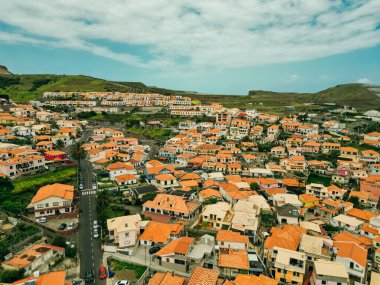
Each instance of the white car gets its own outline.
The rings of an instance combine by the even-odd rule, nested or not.
[[[99,233],[97,229],[94,229],[94,238],[99,238]]]
[[[47,222],[47,218],[45,217],[40,217],[42,218],[38,218],[37,217],[36,222],[41,223],[46,223]]]
[[[120,280],[122,281],[118,281],[114,284],[117,285],[130,285],[129,281],[125,280]]]
[[[98,227],[98,224],[96,219],[95,221],[94,219],[93,224],[94,229]]]
[[[95,184],[93,184],[92,187],[93,190],[97,190],[97,185]]]

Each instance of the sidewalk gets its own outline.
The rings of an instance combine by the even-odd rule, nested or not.
[[[156,271],[165,272],[172,271],[176,274],[185,277],[190,277],[190,274],[179,271],[172,270],[159,265],[156,262],[152,261],[149,263],[151,256],[148,251],[148,249],[147,248],[146,255],[146,263],[148,264],[145,264],[145,251],[144,247],[139,247],[133,256],[130,256],[118,253],[109,253],[105,252],[103,255],[103,264],[107,264],[107,258],[110,257],[114,257],[119,260],[137,264],[149,267],[152,271]],[[107,285],[113,285],[117,280],[114,278],[111,278],[107,279]]]

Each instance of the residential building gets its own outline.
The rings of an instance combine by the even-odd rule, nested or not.
[[[334,242],[334,251],[336,255],[336,261],[343,263],[347,270],[349,275],[350,280],[352,280],[363,283],[366,274],[367,266],[367,250],[361,247],[355,243],[349,242]]]
[[[45,285],[72,285],[72,282],[68,282],[66,279],[66,272],[64,271],[52,271],[54,272],[49,272],[41,275],[37,274],[34,276],[29,277],[13,282],[12,285],[24,285],[28,284]]]
[[[143,211],[146,213],[156,213],[160,214],[167,215],[183,219],[190,219],[196,217],[200,209],[201,203],[187,201],[182,197],[177,196],[168,194],[158,194],[153,201],[146,201],[143,205]]]
[[[184,229],[184,225],[180,224],[169,224],[161,223],[153,221],[149,221],[145,229],[142,233],[139,238],[141,245],[146,245],[150,246],[161,245],[167,244],[170,240],[180,237],[183,233]]]
[[[304,280],[304,276],[306,271],[306,257],[305,253],[300,252],[292,250],[281,248],[274,248],[274,252],[278,251],[277,252],[275,259],[274,267],[272,269],[272,274],[277,281],[290,284],[297,284],[302,285]]]
[[[155,254],[159,261],[159,265],[167,268],[184,272],[188,272],[190,263],[190,261],[187,256],[188,255],[195,240],[194,238],[186,237],[175,239],[171,241]]]
[[[240,233],[226,230],[219,230],[217,234],[216,238],[218,249],[223,249],[227,248],[236,249],[243,249],[247,250],[248,248],[249,240],[248,236],[242,235]]]
[[[55,184],[46,185],[40,188],[32,199],[30,204],[28,205],[27,209],[33,212],[36,218],[46,216],[60,215],[69,213],[73,211],[74,207],[73,203],[74,193],[74,187],[70,185],[62,184],[55,183]]]
[[[135,246],[138,242],[140,234],[144,229],[148,223],[148,221],[143,221],[138,213],[134,215],[123,216],[112,218],[107,220],[107,228],[109,233],[109,237],[112,242],[116,244],[119,249],[123,249],[123,248]]]
[[[65,249],[61,247],[55,246],[48,244],[43,243],[35,245],[19,254],[14,255],[12,258],[2,263],[3,268],[7,270],[24,270],[24,275],[29,275],[47,265],[52,259],[64,256]]]
[[[349,276],[346,267],[341,262],[324,260],[316,260],[314,262],[313,271],[311,279],[311,285],[320,285],[324,284],[333,285],[346,285],[350,284],[349,281]]]
[[[232,220],[234,214],[233,212],[230,204],[225,202],[219,202],[215,204],[206,205],[203,211],[200,216],[202,223],[206,223],[211,227],[217,229],[226,229],[226,230],[230,229]]]

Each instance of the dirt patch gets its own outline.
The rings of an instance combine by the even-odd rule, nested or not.
[[[124,280],[135,281],[137,280],[135,271],[126,269],[123,270],[115,272],[115,279],[120,280]]]

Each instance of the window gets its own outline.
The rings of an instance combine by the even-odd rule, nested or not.
[[[352,262],[350,262],[350,268],[353,269],[354,267],[354,263]]]
[[[45,207],[49,207],[49,203],[47,203],[46,202]]]
[[[322,280],[321,283],[322,284],[324,285],[328,283],[324,280]]]
[[[281,282],[286,283],[286,279],[284,278],[280,278],[280,280]]]
[[[53,202],[53,206],[59,206],[59,202]]]
[[[175,263],[178,264],[180,264],[185,265],[185,261],[181,260],[179,260],[175,259]]]
[[[37,204],[37,208],[43,208],[43,204]]]
[[[125,232],[125,237],[130,237],[130,233],[128,231],[126,234]]]
[[[300,273],[298,272],[294,272],[293,275],[297,277],[301,276],[300,275]]]

